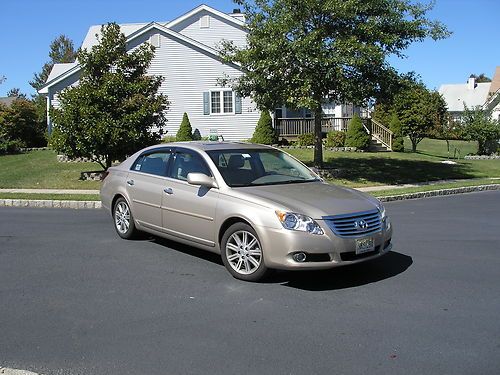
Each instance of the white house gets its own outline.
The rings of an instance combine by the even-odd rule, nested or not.
[[[491,113],[494,119],[500,118],[500,65],[496,70],[492,82],[477,83],[473,77],[469,78],[466,84],[445,84],[441,85],[438,91],[443,97],[447,104],[448,110],[453,117],[458,119],[463,115],[465,105],[470,109],[479,107]]]
[[[193,128],[199,130],[202,136],[206,136],[214,129],[227,140],[238,140],[251,138],[260,115],[254,102],[249,98],[240,98],[228,87],[220,87],[217,81],[225,75],[233,78],[242,75],[241,71],[237,65],[223,63],[219,57],[216,48],[222,40],[229,40],[240,46],[245,46],[247,33],[244,15],[235,9],[233,13],[227,14],[205,5],[201,5],[189,12],[169,22],[157,22],[119,25],[126,38],[128,51],[147,41],[157,48],[148,73],[165,77],[159,92],[167,95],[170,103],[167,115],[168,122],[166,127],[169,135],[175,135],[181,122],[184,111],[188,114]],[[80,66],[77,62],[68,64],[56,64],[51,71],[46,84],[38,93],[47,95],[47,111],[51,106],[58,107],[58,93],[65,88],[77,84],[80,76]],[[325,106],[325,114],[338,117],[352,116],[353,108],[344,105],[334,106]],[[96,36],[100,31],[101,25],[91,26],[80,48],[90,48],[98,42]],[[280,117],[299,117],[298,112],[283,108],[276,114]],[[53,125],[48,115],[49,133]],[[302,110],[300,117],[306,117]]]

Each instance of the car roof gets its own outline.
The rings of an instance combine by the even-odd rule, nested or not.
[[[273,149],[272,147],[264,145],[244,142],[216,141],[191,141],[187,142],[176,142],[160,144],[150,148],[159,147],[183,147],[202,151],[221,150],[249,149]]]

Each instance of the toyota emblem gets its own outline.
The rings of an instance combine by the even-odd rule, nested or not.
[[[359,231],[367,229],[368,225],[365,220],[361,219],[362,220],[359,220],[354,223],[354,227]]]

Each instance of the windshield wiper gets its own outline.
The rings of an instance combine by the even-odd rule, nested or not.
[[[264,183],[250,183],[251,186],[260,186],[273,185],[288,184],[301,183],[314,182],[319,181],[319,179],[303,180],[297,179],[299,180],[289,180],[279,181]]]

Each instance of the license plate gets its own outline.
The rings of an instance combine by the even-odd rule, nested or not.
[[[374,243],[374,239],[371,237],[368,238],[356,239],[356,254],[361,254],[372,251],[375,249]]]

